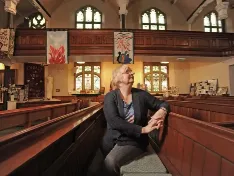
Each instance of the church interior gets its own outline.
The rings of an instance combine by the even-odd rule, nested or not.
[[[133,87],[146,91],[157,98],[166,101],[170,106],[171,111],[165,120],[163,127],[150,133],[149,138],[151,151],[149,155],[122,166],[120,170],[122,176],[234,176],[234,156],[231,151],[234,150],[234,109],[233,104],[234,98],[234,0],[91,0],[0,0],[0,163],[0,175],[74,175],[89,176],[90,167],[94,162],[101,141],[106,129],[106,122],[103,110],[105,94],[115,89],[112,83],[112,71],[125,63],[134,71],[134,80]],[[154,112],[149,110],[149,116]]]

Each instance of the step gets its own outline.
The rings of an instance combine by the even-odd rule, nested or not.
[[[129,173],[133,174],[137,173],[141,174],[146,173],[154,174],[167,173],[167,171],[165,167],[156,153],[152,152],[148,152],[141,156],[136,159],[125,165],[120,168],[120,172],[122,175],[125,174]]]
[[[127,173],[122,176],[173,176],[171,174],[161,173]]]

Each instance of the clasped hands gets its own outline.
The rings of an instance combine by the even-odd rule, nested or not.
[[[157,129],[158,129],[163,126],[164,120],[167,113],[164,109],[159,109],[151,118],[149,122],[148,121],[148,125],[142,128],[142,133],[149,133],[154,130]]]

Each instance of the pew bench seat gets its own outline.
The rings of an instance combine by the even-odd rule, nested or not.
[[[134,160],[127,164],[121,167],[120,170],[121,175],[126,176],[167,176],[171,176],[171,174],[169,174],[168,175],[167,170],[156,153],[153,151],[148,151]]]

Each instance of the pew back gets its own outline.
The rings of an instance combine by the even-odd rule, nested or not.
[[[18,109],[14,110],[0,111],[0,130],[2,130],[18,126],[27,127],[29,127],[39,120],[44,121],[55,118],[74,111],[78,110],[79,106],[79,104],[75,103],[63,103],[65,104],[49,105]]]
[[[225,104],[208,103],[202,102],[183,101],[169,100],[168,99],[168,103],[169,103],[171,107],[171,111],[175,113],[180,114],[185,116],[190,117],[207,122],[217,122],[234,121],[234,106]]]
[[[84,175],[89,161],[99,144],[100,139],[103,135],[104,130],[103,121],[104,123],[103,117],[102,104],[98,104],[91,107],[78,111],[67,114],[27,129],[16,133],[7,135],[0,138],[0,175],[32,175],[36,176],[43,175]]]
[[[170,172],[174,176],[197,176],[201,175],[206,176],[230,176],[234,175],[234,153],[232,152],[234,149],[234,131],[208,123],[200,121],[184,116],[173,113],[170,113],[167,124],[165,130],[166,137],[159,154],[160,158],[167,167]]]

